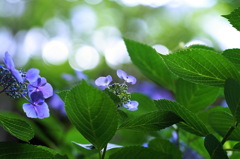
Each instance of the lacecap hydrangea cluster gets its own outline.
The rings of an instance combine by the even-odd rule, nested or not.
[[[138,109],[138,104],[140,104],[136,101],[130,101],[131,95],[128,91],[128,87],[126,83],[135,84],[136,82],[136,78],[128,74],[122,70],[118,69],[117,71],[117,75],[119,78],[124,80],[124,82],[122,84],[118,83],[110,84],[112,81],[112,77],[109,75],[105,77],[100,77],[95,80],[95,84],[101,88],[101,89],[105,90],[105,89],[114,94],[120,99],[120,101],[117,105],[117,107],[125,107],[127,110],[134,111]]]
[[[40,118],[40,119],[49,117],[49,110],[48,106],[45,101],[45,100],[53,95],[53,89],[51,85],[49,84],[45,78],[39,75],[40,71],[38,69],[34,68],[29,69],[27,72],[24,72],[16,69],[13,61],[11,56],[7,51],[3,59],[4,65],[0,65],[0,86],[4,88],[0,91],[0,93],[5,93],[13,98],[18,98],[22,97],[28,101],[27,103],[23,104],[23,109],[27,116],[27,117],[32,118]]]

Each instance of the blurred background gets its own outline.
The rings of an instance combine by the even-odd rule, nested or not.
[[[196,1],[188,0],[81,0],[0,0],[0,61],[7,50],[13,57],[16,67],[26,72],[31,67],[40,69],[40,75],[46,78],[53,86],[56,91],[67,89],[82,79],[88,79],[90,83],[100,76],[112,75],[117,82],[116,69],[122,69],[131,75],[137,77],[138,82],[135,88],[130,88],[131,91],[143,92],[153,99],[158,99],[162,98],[173,99],[172,94],[163,88],[152,83],[138,71],[138,70],[131,62],[122,38],[126,38],[145,43],[154,47],[160,53],[166,54],[181,47],[193,44],[203,44],[214,47],[218,50],[222,50],[230,48],[240,48],[240,33],[230,25],[228,21],[220,15],[227,15],[236,8],[240,6],[240,0],[200,0]],[[36,123],[46,129],[50,138],[56,137],[55,142],[51,141],[48,137],[44,139],[38,136],[39,142],[52,146],[60,144],[62,133],[63,131],[67,142],[76,141],[83,143],[88,143],[82,137],[76,139],[77,131],[71,127],[66,118],[58,116],[65,113],[63,111],[56,115],[60,120],[57,121],[53,118],[46,119]],[[132,133],[135,137],[135,141],[131,141],[131,134],[125,139],[120,139],[123,145],[125,140],[135,143],[143,144],[149,136],[140,134]],[[5,105],[5,109],[15,109],[15,101],[4,95],[0,95],[0,105]],[[63,152],[74,154],[69,152],[66,145],[62,145]],[[20,99],[18,112],[23,113],[21,107],[22,102]],[[62,103],[53,102],[56,108],[60,107]],[[6,140],[2,134],[0,140]],[[53,123],[57,123],[53,129],[52,125]],[[170,131],[166,136],[171,137]],[[51,110],[52,114],[57,113]],[[60,131],[57,135],[55,131]]]

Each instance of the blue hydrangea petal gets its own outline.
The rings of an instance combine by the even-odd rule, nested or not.
[[[50,116],[48,105],[44,102],[41,102],[40,104],[39,102],[35,108],[37,113],[37,117],[40,119],[46,118]]]
[[[137,80],[136,79],[134,76],[128,75],[125,80],[126,82],[131,84],[135,84]]]
[[[10,70],[12,74],[16,79],[18,82],[23,83],[23,77],[22,77],[20,72],[14,68],[13,68]]]
[[[15,66],[11,56],[8,52],[5,52],[5,56],[4,56],[3,60],[7,68],[11,70],[15,68]]]
[[[124,81],[127,77],[126,71],[125,73],[123,70],[118,69],[117,71],[117,75],[120,79],[124,79]]]
[[[111,83],[112,79],[113,78],[109,75],[105,77],[100,77],[95,80],[95,84],[98,86],[106,87]]]
[[[74,80],[74,76],[70,74],[66,73],[63,73],[62,76],[62,78],[68,81],[73,81]]]
[[[131,101],[124,105],[124,106],[127,110],[134,111],[138,110],[138,105],[140,104],[136,101]]]
[[[34,105],[33,105],[29,103],[25,103],[24,105],[23,103],[23,109],[27,116],[27,117],[32,118],[37,118],[38,116],[36,111]]]
[[[40,70],[39,72],[39,70],[35,68],[32,68],[28,70],[26,74],[26,78],[30,83],[35,82],[39,77]]]
[[[87,75],[80,71],[75,71],[76,74],[79,80],[83,80],[81,79],[87,80]]]
[[[39,86],[39,90],[43,93],[43,96],[45,99],[51,97],[53,94],[53,90],[52,86],[48,83],[47,82],[44,86],[40,87]]]

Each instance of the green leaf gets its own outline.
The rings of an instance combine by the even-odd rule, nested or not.
[[[223,137],[225,136],[230,128],[234,122],[233,116],[230,113],[228,109],[228,108],[217,109],[213,108],[214,109],[216,109],[210,112],[208,117],[208,121],[210,125],[217,133]],[[232,140],[239,141],[240,137],[240,127],[238,126],[231,134],[228,138],[228,140]]]
[[[208,152],[211,158],[212,159],[228,159],[228,157],[226,153],[223,149],[223,148],[221,144],[216,138],[216,137],[211,134],[207,136],[206,137],[204,143],[204,145]]]
[[[229,78],[233,78],[240,81],[240,77],[237,68],[229,61],[224,57],[218,53],[217,52],[205,49],[201,49],[191,48],[192,49],[187,49],[167,55],[162,55],[163,58],[171,71],[180,77],[188,81],[194,82],[194,83],[207,85],[214,86],[220,86],[220,87],[224,86],[225,80]]]
[[[61,99],[65,102],[66,102],[65,99],[66,101],[66,97],[69,91],[70,90],[62,90],[64,91],[57,92],[57,93]]]
[[[195,44],[193,45],[191,45],[187,48],[194,48],[203,49],[215,51],[215,49],[211,47],[205,45]]]
[[[172,157],[169,158],[177,159],[181,159],[182,157],[181,158],[181,153],[177,146],[173,145],[174,144],[170,142],[170,141],[158,138],[151,140],[148,145],[150,149],[157,150],[155,151],[160,151],[160,152],[168,154],[168,155]]]
[[[180,117],[189,128],[191,128],[191,133],[193,133],[199,136],[205,136],[209,134],[209,133],[206,127],[203,122],[199,119],[197,115],[192,112],[185,107],[181,105],[176,102],[168,100],[162,99],[164,100],[161,100],[155,101],[157,107],[162,111],[170,111]]]
[[[20,117],[12,113],[2,112],[0,112],[0,125],[7,131],[12,135],[16,137],[21,140],[28,142],[30,140],[34,137],[34,133],[33,129],[29,123],[27,121]]]
[[[136,42],[131,40],[125,39],[125,43],[130,57],[133,63],[139,68],[142,73],[152,80],[161,85],[171,90],[174,90],[174,82],[172,74],[168,69],[165,64],[163,60],[160,56],[156,51],[156,50],[151,47],[147,45]]]
[[[221,54],[228,59],[230,61],[239,69],[240,69],[240,49],[234,48],[236,49],[231,49],[223,50],[225,51]]]
[[[224,17],[231,23],[233,27],[237,29],[239,32],[240,30],[240,25],[239,21],[240,13],[240,8],[238,8],[236,9],[229,14],[227,15],[223,15],[223,17]]]
[[[165,112],[159,111],[155,111],[153,112],[147,113],[138,117],[133,118],[126,121],[120,125],[119,129],[132,129],[144,131],[157,131],[161,129],[163,129],[181,121],[181,118],[180,118],[173,113],[166,111]]]
[[[35,158],[40,159],[52,159],[52,158],[55,154],[54,155],[51,151],[47,151],[49,150],[43,148],[42,146],[40,147],[28,144],[24,144],[12,142],[0,142],[0,158],[3,159],[31,159]]]
[[[232,79],[228,79],[225,84],[224,91],[225,98],[229,108],[230,108],[231,112],[232,112],[233,116],[237,122],[240,122],[240,86],[239,82],[235,81],[237,80]]]
[[[206,107],[209,106],[215,101],[219,94],[219,88],[217,87],[213,87],[202,85],[198,85],[194,83],[189,82],[182,79],[180,79],[177,81],[176,88],[176,101],[185,106],[190,110],[194,112],[197,112],[202,110]]]
[[[129,147],[126,147],[122,148],[118,151],[110,156],[109,159],[171,159],[170,156],[164,153],[160,152],[147,148],[139,146],[133,146]]]
[[[239,149],[240,151],[240,143],[238,143],[234,145],[233,149]]]
[[[81,83],[72,89],[70,91],[67,95],[66,100],[66,106],[65,106],[68,117],[72,123],[85,138],[89,141],[100,151],[111,139],[115,133],[118,125],[117,112],[116,106],[109,96],[102,91],[89,85],[83,80]]]

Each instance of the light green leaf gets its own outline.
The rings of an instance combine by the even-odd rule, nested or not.
[[[237,122],[240,122],[240,86],[239,82],[235,81],[237,80],[232,79],[228,79],[225,84],[224,91],[225,98],[229,108],[230,108],[231,112],[232,112],[233,116]]]
[[[174,80],[172,74],[168,69],[165,64],[163,60],[157,52],[151,47],[147,45],[143,44],[130,40],[124,39],[125,43],[130,57],[131,57],[132,62],[139,68],[142,73],[155,82],[171,90],[174,90]]]
[[[52,159],[52,157],[56,154],[48,150],[43,148],[42,146],[40,147],[28,144],[24,144],[11,142],[0,142],[0,158],[3,159],[40,159]]]
[[[239,21],[240,13],[240,8],[238,8],[236,9],[229,14],[227,15],[223,15],[223,17],[224,17],[231,23],[233,27],[237,29],[239,32],[240,30],[240,25]]]
[[[206,137],[204,143],[204,145],[208,152],[211,158],[212,159],[228,159],[228,157],[226,153],[223,149],[222,145],[216,138],[216,137],[211,134],[207,136]]]
[[[68,117],[72,123],[85,138],[89,141],[100,151],[111,139],[115,133],[117,128],[118,123],[117,114],[117,110],[116,106],[109,96],[102,91],[89,85],[83,80],[81,83],[70,90],[66,97],[66,106],[65,106],[67,113]]]
[[[170,141],[158,138],[155,139],[151,140],[148,145],[150,149],[151,149],[164,153],[165,153],[172,157],[170,158],[177,159],[182,159],[180,150],[179,150],[177,146],[176,146],[172,143]]]
[[[161,100],[155,101],[156,105],[157,106],[159,110],[164,111],[170,111],[180,117],[184,122],[191,130],[190,132],[195,134],[199,136],[205,136],[209,134],[209,133],[206,127],[203,122],[199,119],[197,115],[192,112],[185,107],[181,105],[176,102],[163,99],[164,100]]]
[[[109,159],[170,159],[172,158],[168,155],[164,153],[147,148],[139,146],[133,146],[129,147],[126,147],[119,149],[120,150],[110,156]]]
[[[202,110],[206,107],[209,106],[215,101],[219,94],[219,88],[217,87],[213,87],[202,85],[198,85],[194,83],[189,82],[182,79],[179,79],[176,84],[176,101],[178,102],[189,109],[190,110],[194,112],[197,112]]]
[[[171,71],[180,77],[188,81],[194,82],[194,83],[207,85],[214,86],[220,86],[220,87],[224,86],[225,80],[229,78],[233,78],[240,81],[240,76],[236,67],[229,61],[224,57],[218,53],[217,52],[205,49],[201,49],[191,48],[192,49],[187,49],[167,55],[162,55],[162,57],[165,61]]]
[[[213,108],[214,109],[216,109],[210,112],[208,117],[208,121],[210,125],[217,133],[223,137],[225,136],[230,128],[234,122],[233,116],[230,113],[228,108],[217,109]],[[228,138],[228,140],[232,140],[239,141],[240,137],[240,127],[238,126],[231,134]]]
[[[191,45],[187,48],[194,48],[203,49],[215,51],[215,49],[211,47],[205,45],[195,44],[193,45]]]
[[[16,137],[21,140],[28,142],[30,140],[34,137],[34,131],[30,124],[27,121],[20,117],[12,113],[2,112],[0,112],[0,125],[7,131],[12,135]]]
[[[147,113],[138,117],[132,118],[126,121],[120,125],[119,129],[132,129],[144,131],[157,131],[161,129],[163,129],[181,121],[181,118],[180,118],[176,115],[173,113],[167,111],[161,112],[163,111],[156,111],[148,113]]]
[[[225,51],[221,54],[228,59],[230,61],[239,69],[240,69],[240,49],[234,48],[236,49],[231,49],[223,50]]]

